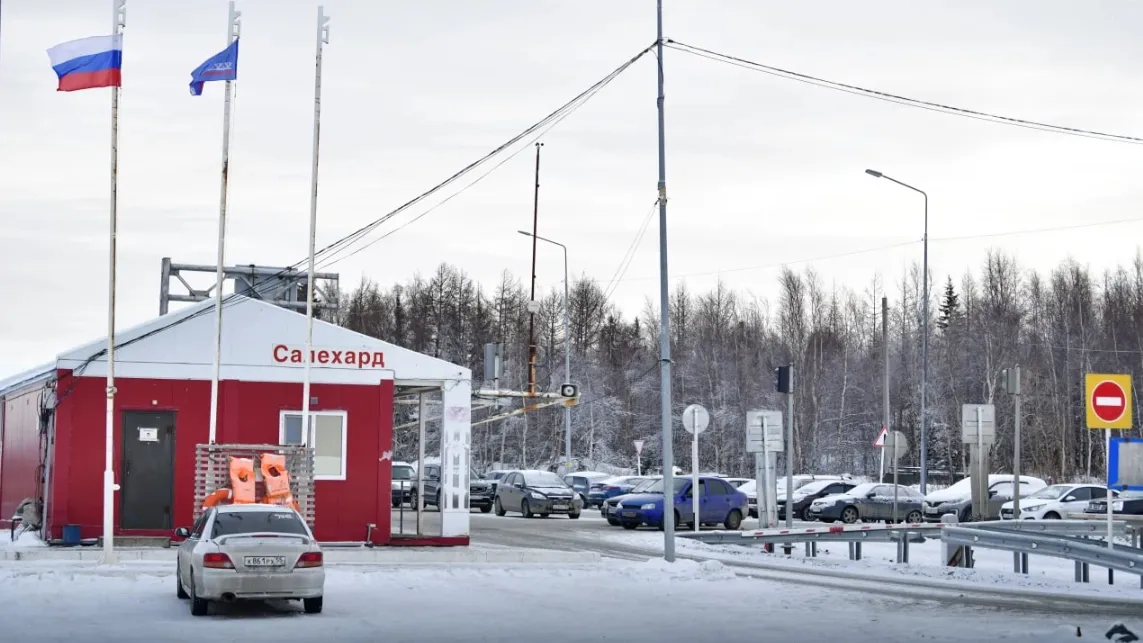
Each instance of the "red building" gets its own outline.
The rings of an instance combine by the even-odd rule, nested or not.
[[[390,544],[391,476],[394,398],[406,391],[439,391],[442,401],[441,461],[448,464],[442,482],[441,536],[446,543],[467,544],[469,520],[467,500],[471,375],[467,369],[322,322],[314,321],[311,373],[311,430],[302,432],[301,409],[306,316],[257,300],[237,296],[224,300],[216,444],[304,444],[315,449],[315,536],[322,541],[364,541],[370,528],[374,544]],[[214,303],[198,303],[116,334],[114,468],[119,490],[115,492],[115,534],[123,536],[168,536],[174,528],[192,523],[196,445],[208,442],[215,331]],[[44,366],[0,382],[0,527],[5,527],[22,499],[33,498],[43,502],[45,539],[60,539],[65,525],[77,525],[84,539],[101,536],[106,413],[106,338],[61,354]]]

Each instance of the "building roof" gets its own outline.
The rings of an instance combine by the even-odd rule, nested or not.
[[[306,337],[306,316],[266,302],[235,294],[224,298],[220,379],[254,381],[301,381],[304,367],[302,360]],[[161,379],[212,379],[215,335],[214,299],[194,304],[116,333],[115,373],[117,377]],[[443,381],[472,380],[469,369],[367,336],[324,321],[313,320],[314,363],[310,364],[312,383],[377,384],[381,379],[431,383]],[[0,382],[0,394],[49,375],[56,369],[69,369],[84,377],[106,377],[106,337],[60,353],[54,361]]]

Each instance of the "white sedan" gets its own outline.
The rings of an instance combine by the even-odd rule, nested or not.
[[[1091,501],[1106,498],[1108,491],[1105,486],[1086,484],[1055,484],[1043,488],[1021,499],[1019,520],[1029,520],[1062,519],[1070,513],[1082,513]],[[1014,501],[1008,501],[1001,506],[1000,515],[1001,520],[1010,520],[1014,518]],[[1117,496],[1118,492],[1112,491],[1113,496]]]
[[[301,600],[306,613],[320,613],[322,609],[325,577],[322,551],[302,517],[293,508],[259,504],[239,504],[208,508],[190,529],[183,527],[176,530],[175,535],[186,539],[177,547],[177,597],[189,600],[192,615],[207,615],[211,601],[264,600],[274,599]]]

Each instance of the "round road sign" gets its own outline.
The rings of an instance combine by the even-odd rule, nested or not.
[[[1126,411],[1126,394],[1122,387],[1114,381],[1104,380],[1092,388],[1091,400],[1089,402],[1095,415],[1104,422],[1114,422],[1120,419]]]
[[[703,406],[696,404],[692,404],[684,409],[682,417],[684,428],[690,433],[695,434],[703,432],[709,424],[709,415],[707,411]]]

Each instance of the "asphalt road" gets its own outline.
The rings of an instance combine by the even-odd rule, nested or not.
[[[1069,613],[1100,614],[1108,616],[1138,614],[1138,607],[1104,606],[1071,600],[1031,598],[1015,593],[997,595],[994,588],[982,584],[980,594],[959,589],[940,589],[894,584],[887,578],[867,581],[823,575],[811,569],[792,570],[756,562],[724,560],[720,561],[741,575],[769,581],[841,590],[858,594],[873,593],[879,596],[946,603],[1022,613]],[[512,513],[502,517],[473,511],[471,515],[471,539],[475,546],[538,548],[565,551],[592,551],[605,557],[636,561],[662,556],[661,544],[649,545],[645,539],[634,539],[628,544],[614,537],[629,532],[608,524],[596,510],[584,512],[578,521],[561,516],[528,519]],[[432,510],[425,513],[424,528],[427,534],[439,530],[439,514]],[[690,553],[677,553],[678,559],[707,560],[703,556]],[[415,513],[406,513],[406,532],[415,524]],[[750,520],[743,523],[743,530],[757,529],[757,520]],[[810,527],[821,524],[795,521],[794,527]],[[641,528],[640,533],[661,534],[653,529]],[[394,515],[394,532],[399,517]]]

